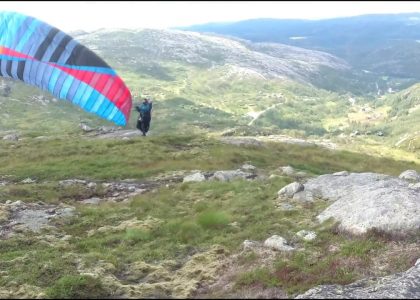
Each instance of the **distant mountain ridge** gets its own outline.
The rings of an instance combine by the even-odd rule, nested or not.
[[[212,23],[176,28],[178,29],[199,32],[215,33],[242,38],[255,42],[275,42],[315,50],[327,52],[344,59],[355,67],[373,72],[379,72],[385,75],[404,77],[414,77],[420,80],[420,62],[418,58],[420,54],[420,13],[409,13],[405,14],[388,14],[366,15],[351,17],[320,20],[274,19],[254,19],[226,24]]]
[[[139,30],[116,30],[117,36],[109,30],[100,30],[87,34],[76,36],[80,41],[89,45],[95,49],[101,48],[101,52],[105,55],[111,55],[110,50],[115,49],[115,44],[112,45],[108,43],[118,43],[120,53],[113,53],[117,57],[122,57],[122,53],[128,54],[133,60],[148,62],[175,61],[203,67],[211,67],[217,65],[233,65],[244,68],[268,78],[288,78],[304,82],[310,81],[311,77],[318,72],[320,66],[336,70],[346,70],[351,67],[343,60],[327,53],[274,43],[253,43],[243,40],[176,30],[143,29]]]

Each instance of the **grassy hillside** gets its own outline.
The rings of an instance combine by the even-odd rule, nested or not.
[[[388,76],[378,77],[372,73],[358,72],[347,69],[346,64],[334,57],[321,52],[306,52],[300,48],[268,44],[254,44],[246,41],[174,31],[156,30],[113,30],[81,34],[77,38],[99,54],[120,74],[132,92],[135,104],[139,102],[142,96],[150,96],[155,100],[151,130],[152,135],[183,133],[219,133],[232,130],[246,134],[285,134],[298,137],[332,138],[338,143],[344,142],[339,136],[345,135],[347,147],[360,149],[358,144],[372,145],[381,152],[391,153],[401,149],[416,153],[418,142],[409,137],[420,130],[416,116],[414,94],[403,89],[411,83],[410,79],[396,80]],[[49,94],[15,81],[4,80],[11,88],[10,96],[0,96],[2,111],[0,127],[3,136],[11,131],[28,136],[79,134],[81,121],[94,128],[113,125],[87,113],[64,101],[57,101]],[[389,94],[390,86],[402,91],[397,95],[413,94],[410,99],[400,101],[392,95],[381,100],[385,91]],[[133,109],[127,129],[135,129],[137,112]],[[395,112],[403,113],[407,111],[407,115],[394,120]],[[360,134],[355,140],[349,138],[354,131]],[[390,149],[396,144],[400,145],[399,149]],[[396,157],[403,158],[403,152]]]
[[[0,280],[0,296],[7,298],[7,291],[26,297],[59,298],[118,297],[124,294],[133,297],[181,297],[191,282],[203,274],[204,281],[212,278],[212,268],[219,258],[240,252],[242,242],[246,239],[261,241],[273,234],[279,234],[292,241],[295,233],[302,229],[314,230],[319,236],[315,242],[304,242],[305,250],[295,255],[275,257],[275,271],[262,263],[257,256],[247,253],[240,254],[237,262],[239,273],[232,278],[232,289],[221,294],[220,290],[203,292],[197,296],[218,297],[241,295],[242,290],[254,291],[256,285],[268,289],[275,287],[284,289],[290,297],[320,283],[348,283],[362,277],[368,272],[393,272],[405,270],[417,252],[409,251],[400,257],[392,256],[393,242],[375,234],[365,237],[353,237],[340,234],[332,223],[318,225],[313,218],[327,205],[323,201],[300,206],[294,212],[275,209],[276,192],[294,179],[282,176],[269,179],[268,174],[276,174],[278,166],[290,165],[309,174],[321,174],[345,170],[356,172],[368,171],[396,175],[407,169],[418,169],[420,165],[341,151],[327,151],[323,148],[273,143],[264,147],[227,145],[198,135],[176,135],[120,140],[66,138],[43,141],[30,139],[14,142],[0,141],[1,177],[16,184],[0,186],[1,204],[9,200],[20,200],[27,204],[43,202],[53,205],[62,203],[76,207],[77,215],[69,219],[53,221],[54,227],[44,230],[39,235],[23,231],[0,243],[0,264],[3,270]],[[255,181],[237,180],[230,182],[174,183],[159,186],[150,192],[135,197],[129,202],[103,202],[93,207],[82,203],[77,200],[102,195],[100,183],[104,181],[130,179],[136,182],[192,170],[214,171],[239,168],[244,163],[254,164],[265,177]],[[85,179],[98,183],[95,188],[59,186],[58,181],[71,178]],[[117,224],[139,222],[148,222],[148,227],[117,229]],[[387,258],[389,265],[380,271],[373,269],[377,257]],[[188,271],[186,262],[195,254],[200,254],[196,268]],[[326,249],[332,244],[340,250],[332,255],[327,255]],[[173,288],[169,278],[178,278],[180,286]],[[25,185],[19,181],[29,177],[37,182]],[[400,241],[403,245],[412,245],[414,237]],[[186,279],[182,277],[183,272],[191,272]]]

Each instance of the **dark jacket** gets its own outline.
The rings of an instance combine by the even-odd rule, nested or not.
[[[144,102],[136,106],[136,110],[140,113],[140,115],[142,118],[147,117],[151,117],[152,104],[151,102],[145,103]]]

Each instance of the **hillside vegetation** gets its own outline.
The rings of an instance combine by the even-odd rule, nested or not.
[[[279,166],[290,165],[310,176],[344,170],[355,172],[375,172],[396,175],[407,169],[419,168],[415,164],[342,151],[334,151],[314,146],[307,147],[277,143],[268,143],[263,147],[230,145],[196,135],[162,136],[155,137],[112,140],[77,138],[57,138],[43,141],[29,138],[15,142],[1,141],[0,162],[2,166],[0,223],[8,219],[5,203],[16,203],[14,207],[26,207],[26,212],[40,212],[39,207],[49,206],[50,216],[61,207],[74,208],[74,215],[68,218],[51,219],[51,224],[36,234],[23,227],[0,243],[0,264],[3,270],[0,279],[0,294],[2,298],[19,297],[27,298],[142,297],[209,297],[244,296],[243,291],[255,296],[261,295],[259,288],[284,290],[289,297],[321,283],[349,283],[368,274],[381,274],[406,270],[417,253],[414,248],[398,258],[391,255],[396,251],[392,239],[388,240],[374,232],[366,237],[347,236],[338,232],[334,223],[318,224],[313,217],[326,207],[326,202],[320,200],[310,204],[298,204],[298,210],[288,211],[276,209],[276,192],[294,179],[278,172]],[[319,237],[315,242],[304,242],[305,251],[293,254],[273,256],[275,271],[261,265],[258,255],[242,251],[235,263],[238,269],[233,276],[231,289],[222,293],[205,285],[203,290],[197,290],[196,283],[216,279],[220,269],[231,255],[240,252],[244,240],[263,240],[273,234],[280,234],[293,241],[294,233],[302,229],[314,230]],[[228,182],[212,181],[183,183],[175,177],[198,169],[209,172],[219,170],[235,169],[246,163],[257,166],[259,179],[252,181],[241,179]],[[121,202],[102,201],[94,206],[87,204],[86,200],[107,196],[106,182],[110,182],[155,184],[154,188]],[[378,258],[389,260],[387,267],[380,270],[374,267]],[[71,185],[63,184],[64,179],[87,180],[89,185],[75,182]],[[415,236],[402,241],[400,247],[412,247]],[[341,250],[331,255],[323,251],[332,245]],[[2,236],[9,231],[3,227]]]

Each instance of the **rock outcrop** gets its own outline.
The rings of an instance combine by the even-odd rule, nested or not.
[[[415,265],[405,272],[383,277],[371,278],[362,279],[351,284],[343,286],[341,285],[324,285],[313,288],[298,296],[294,299],[380,299],[420,299],[420,259],[418,259]]]
[[[43,228],[51,227],[50,221],[56,218],[63,218],[75,215],[75,208],[70,206],[62,205],[57,206],[53,205],[49,205],[42,203],[25,203],[19,200],[14,202],[8,201],[4,204],[0,204],[0,238],[7,238],[15,234],[15,232],[22,232],[27,231],[38,232]]]
[[[340,173],[322,175],[318,177],[308,180],[304,185],[304,191],[333,203],[316,218],[322,222],[332,217],[341,223],[340,225],[341,229],[357,234],[363,233],[372,228],[375,228],[387,231],[397,231],[416,230],[420,228],[420,220],[419,216],[420,208],[420,191],[417,186],[405,180],[391,176],[373,173],[356,173],[338,172]]]

